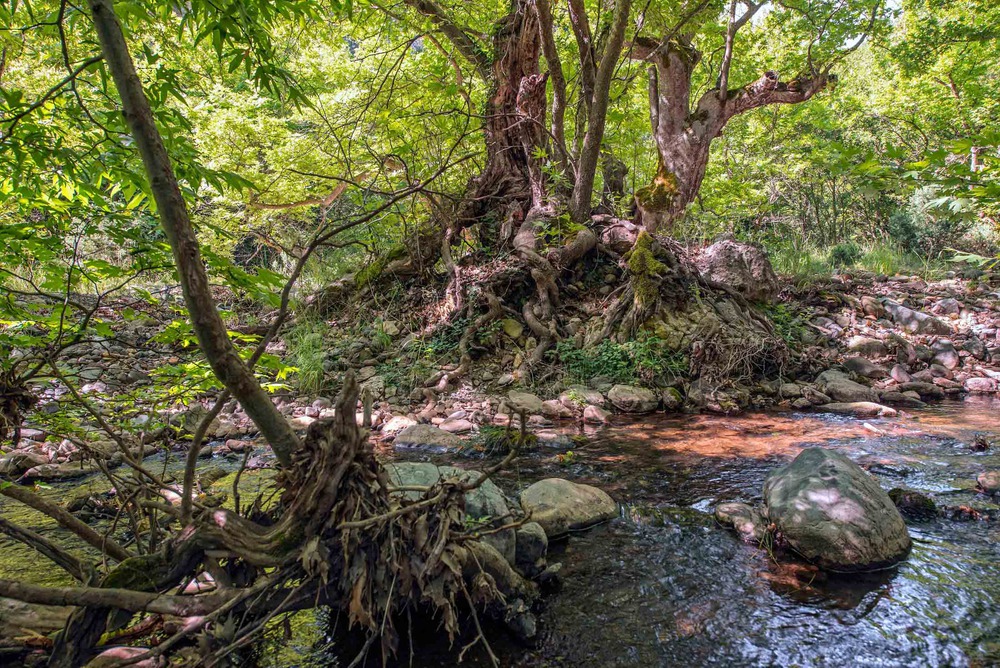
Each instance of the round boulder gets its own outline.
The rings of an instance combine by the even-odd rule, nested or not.
[[[835,571],[863,571],[876,570],[894,565],[909,553],[911,542],[905,523],[894,503],[874,478],[845,456],[837,452],[821,448],[809,448],[802,451],[792,462],[771,474],[764,484],[764,496],[769,520],[792,549],[805,559],[825,569]]]
[[[614,385],[608,393],[608,400],[619,410],[626,413],[648,413],[656,410],[659,403],[657,396],[650,390],[643,388],[626,385]]]
[[[597,488],[556,478],[551,478],[536,482],[522,492],[520,498],[522,509],[527,513],[531,513],[531,520],[538,523],[548,537],[556,537],[574,531],[583,529],[618,516],[618,505],[608,494]]]
[[[776,297],[780,289],[780,284],[766,253],[761,249],[752,245],[738,242],[729,238],[724,238],[698,252],[694,260],[702,275],[713,281],[730,287],[751,301],[770,302]]]

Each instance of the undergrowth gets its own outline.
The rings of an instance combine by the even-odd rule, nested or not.
[[[569,377],[575,380],[586,381],[598,376],[606,377],[613,382],[626,383],[641,381],[654,384],[658,381],[669,382],[688,371],[688,360],[686,354],[670,349],[665,341],[647,333],[640,333],[636,339],[623,343],[605,340],[590,348],[577,348],[575,341],[567,339],[558,343],[553,353]]]
[[[286,338],[291,362],[295,368],[298,386],[301,391],[308,394],[318,394],[324,389],[325,381],[325,370],[324,365],[327,347],[325,337],[328,328],[323,322],[312,320],[303,320],[293,327]]]

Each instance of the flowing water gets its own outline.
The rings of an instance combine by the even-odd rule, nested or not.
[[[1000,468],[1000,400],[976,399],[940,404],[900,418],[866,421],[819,414],[771,413],[738,416],[650,416],[587,432],[588,442],[578,446],[561,435],[559,447],[539,447],[496,481],[512,493],[539,478],[558,476],[601,486],[622,503],[621,518],[551,546],[549,562],[562,562],[562,591],[544,601],[539,642],[531,649],[498,638],[493,645],[505,666],[1000,666],[1000,523],[994,520],[937,519],[908,525],[915,544],[910,557],[896,569],[872,575],[828,576],[786,558],[774,561],[766,550],[744,544],[714,522],[711,512],[717,502],[733,500],[759,502],[765,476],[807,446],[838,448],[877,476],[885,488],[904,486],[931,495],[940,506],[972,508],[984,517],[1000,517],[1000,508],[973,489],[978,472]],[[328,648],[323,615],[301,617],[296,638],[264,647],[266,666],[342,666]],[[4,542],[0,576],[49,582],[44,573],[25,572],[20,550]],[[456,653],[433,647],[416,654],[413,666],[452,665]],[[393,456],[469,466],[477,462],[437,453],[408,451]],[[979,431],[998,441],[995,451],[973,453],[968,445]],[[488,665],[483,652],[471,651],[464,665]]]
[[[915,545],[909,558],[897,569],[872,575],[828,576],[786,559],[776,564],[764,549],[745,545],[715,523],[710,513],[717,502],[733,500],[759,502],[765,475],[810,445],[840,449],[877,476],[885,488],[904,486],[931,495],[940,506],[970,506],[985,515],[996,515],[997,506],[974,490],[977,473],[1000,466],[1000,400],[970,399],[935,406],[901,418],[862,421],[828,415],[783,413],[753,414],[730,418],[706,416],[643,418],[600,430],[571,456],[539,449],[501,480],[513,490],[541,477],[560,476],[600,485],[623,503],[621,519],[570,538],[549,559],[563,562],[563,591],[548,600],[541,615],[542,633],[536,649],[504,646],[504,663],[521,666],[939,666],[1000,665],[1000,523],[944,519],[908,524]],[[997,451],[973,453],[968,445],[978,431],[997,439]]]

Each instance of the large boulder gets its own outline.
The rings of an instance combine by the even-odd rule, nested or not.
[[[876,570],[894,565],[906,556],[911,546],[911,541],[902,516],[888,495],[870,475],[845,456],[837,452],[821,448],[809,448],[802,451],[792,462],[771,474],[764,484],[764,497],[769,520],[791,548],[805,559],[826,569],[836,571],[857,571]]]
[[[741,243],[731,239],[723,239],[699,251],[695,257],[696,265],[703,276],[717,283],[723,284],[735,290],[749,300],[761,302],[772,301],[780,290],[780,284],[766,253],[756,246]]]
[[[425,424],[416,424],[401,430],[393,442],[394,446],[440,449],[452,449],[461,447],[463,442],[460,437],[434,426]]]
[[[551,478],[536,482],[522,492],[520,498],[522,509],[531,515],[531,519],[542,527],[549,538],[558,537],[571,531],[580,530],[618,516],[618,507],[616,502],[605,492],[597,488],[556,478]]]
[[[878,403],[879,395],[874,389],[860,384],[852,380],[844,373],[834,370],[829,370],[822,373],[817,377],[816,384],[820,391],[836,402],[845,403],[865,402]]]
[[[608,393],[608,398],[614,407],[625,413],[646,413],[654,411],[658,407],[659,401],[655,393],[648,389],[625,385],[614,385]]]
[[[448,466],[439,467],[431,463],[423,462],[394,462],[385,466],[391,485],[399,487],[429,487],[439,481],[442,477],[455,478],[467,482],[478,479],[479,473]],[[465,494],[465,513],[467,519],[488,529],[495,524],[499,525],[510,520],[510,512],[506,497],[492,480],[487,480],[478,487]],[[512,565],[515,559],[515,532],[512,527],[484,536],[482,540],[496,549]],[[419,499],[422,493],[417,491],[408,491],[401,493],[411,500]]]
[[[524,411],[530,415],[542,414],[543,408],[543,402],[539,397],[531,393],[512,390],[508,392],[507,403],[516,411]]]
[[[888,374],[885,368],[875,364],[863,357],[850,357],[845,359],[842,363],[844,367],[860,376],[872,379],[878,379],[883,378]]]
[[[952,332],[951,327],[943,321],[928,314],[911,309],[891,300],[886,299],[883,303],[892,321],[909,333],[918,334],[933,334],[946,335]]]
[[[837,414],[852,415],[858,417],[894,417],[898,414],[895,409],[873,402],[863,401],[858,402],[842,403],[829,403],[818,407],[817,409]]]

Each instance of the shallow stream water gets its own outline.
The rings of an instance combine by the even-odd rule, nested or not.
[[[765,476],[807,446],[838,448],[876,475],[886,489],[902,486],[930,494],[940,506],[968,506],[997,517],[1000,508],[974,490],[975,477],[985,469],[1000,469],[1000,400],[974,399],[945,403],[897,418],[862,420],[819,414],[771,413],[738,416],[649,416],[589,432],[587,444],[542,447],[524,457],[496,481],[512,493],[540,478],[558,476],[601,486],[622,503],[621,518],[552,546],[549,560],[562,562],[562,591],[545,601],[538,644],[530,649],[498,638],[493,647],[507,666],[1000,666],[1000,522],[939,519],[909,525],[915,548],[905,563],[893,570],[871,575],[830,577],[788,559],[773,560],[766,551],[743,543],[715,523],[710,512],[719,501],[759,501]],[[326,648],[325,620],[320,615],[301,618],[295,638],[265,647],[263,662],[273,667],[342,665]],[[0,575],[55,584],[53,572],[16,546],[0,540]],[[456,654],[432,647],[416,655],[413,666],[451,665]],[[407,451],[392,456],[471,466],[479,462],[438,453]],[[974,454],[968,445],[978,431],[997,441],[995,450]],[[463,665],[488,665],[485,654],[472,651]]]

